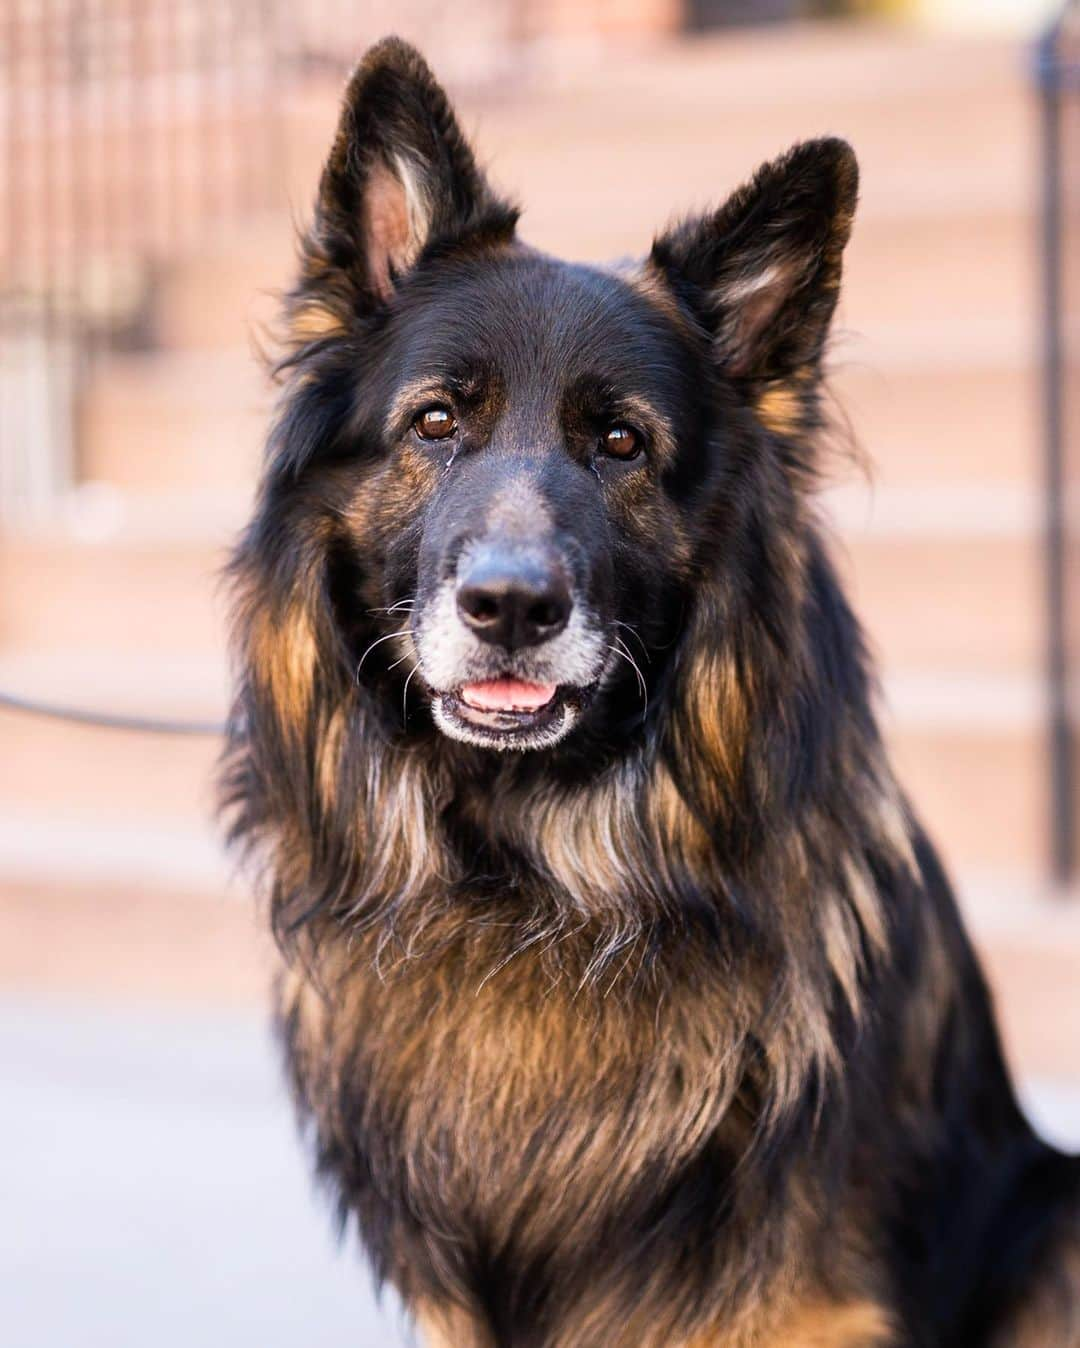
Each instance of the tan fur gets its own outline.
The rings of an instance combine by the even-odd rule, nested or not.
[[[759,419],[766,428],[778,435],[789,436],[797,433],[804,424],[806,407],[805,392],[787,381],[768,385],[756,400],[756,411]]]
[[[340,315],[328,305],[317,300],[308,299],[293,310],[288,316],[287,342],[295,346],[347,335],[347,328]]]
[[[269,607],[256,609],[252,616],[249,636],[250,668],[263,680],[283,727],[292,727],[298,732],[305,723],[310,710],[314,676],[318,658],[318,648],[308,612],[299,602],[288,606],[283,613],[276,613]]]
[[[428,934],[440,947],[439,959],[412,960],[407,951],[385,950],[379,975],[372,974],[372,939],[360,943],[336,976],[323,965],[328,991],[324,998],[296,975],[282,985],[283,1010],[297,1019],[309,1092],[329,1102],[361,1025],[372,1047],[373,1099],[398,1118],[409,1151],[421,1166],[429,1155],[439,1177],[428,1181],[442,1211],[469,1214],[480,1201],[490,1216],[493,1236],[528,1246],[548,1238],[548,1193],[578,1195],[562,1212],[561,1239],[588,1243],[607,1204],[651,1165],[674,1170],[697,1148],[736,1090],[741,1068],[734,1031],[754,1010],[706,970],[688,969],[682,983],[653,1008],[581,984],[581,967],[558,971],[557,960],[519,960],[500,966],[492,952],[497,947],[482,925],[464,933],[449,924]],[[468,1152],[443,1155],[438,1138],[452,1135],[470,1138]],[[507,1135],[533,1140],[531,1157],[502,1147]],[[563,1127],[550,1129],[552,1100],[560,1103]],[[586,1175],[605,1175],[603,1186],[582,1182]],[[598,1116],[593,1102],[605,1099],[610,1107]],[[695,1082],[685,1094],[680,1082]]]
[[[341,766],[342,748],[346,729],[347,715],[345,708],[339,706],[331,715],[317,749],[316,773],[319,790],[324,808],[331,809],[336,805]]]
[[[475,1319],[459,1308],[437,1308],[425,1305],[418,1310],[415,1319],[426,1348],[491,1348],[491,1337],[481,1328]]]
[[[811,1304],[797,1308],[761,1345],[770,1348],[886,1348],[897,1341],[888,1315],[881,1308],[869,1301],[844,1304]],[[712,1348],[705,1341],[692,1348]]]
[[[879,780],[886,784],[877,802],[877,829],[887,841],[891,849],[913,877],[919,877],[919,868],[914,852],[907,808],[886,764],[883,760],[879,770]]]
[[[716,792],[718,797],[726,794],[740,777],[743,769],[745,748],[749,733],[750,692],[732,657],[725,651],[701,647],[696,651],[694,665],[686,674],[685,685],[690,723],[700,740],[700,754],[716,768]]]
[[[297,1054],[309,1098],[334,1102],[341,1072],[356,1070],[347,1056],[362,1039],[371,1051],[370,1097],[398,1121],[399,1139],[415,1165],[440,1157],[431,1175],[414,1174],[415,1191],[437,1195],[439,1209],[427,1218],[437,1225],[482,1203],[496,1239],[512,1239],[525,1249],[548,1238],[549,1195],[560,1194],[560,1240],[588,1249],[601,1213],[643,1174],[676,1169],[701,1146],[716,1117],[739,1118],[737,1094],[747,1064],[742,1054],[751,1026],[765,1053],[775,1108],[796,1097],[812,1064],[831,1060],[831,1036],[821,979],[831,967],[849,997],[857,997],[857,926],[842,919],[818,973],[794,960],[784,965],[782,992],[773,999],[769,975],[745,965],[734,983],[721,968],[698,967],[691,955],[678,979],[644,996],[633,929],[627,929],[625,958],[607,961],[614,971],[597,983],[585,958],[590,911],[584,908],[572,944],[548,924],[530,928],[523,912],[520,958],[505,959],[502,934],[480,923],[469,926],[450,913],[388,940],[373,932],[320,957],[317,993],[305,975],[292,975],[281,984],[282,1010],[295,1019]],[[592,816],[582,807],[541,818],[537,841],[550,867],[594,902],[603,883],[609,895],[631,876],[625,853],[632,819],[602,816],[619,802],[619,783],[606,795],[594,795]],[[403,892],[422,878],[394,873],[408,858],[431,857],[430,844],[408,832],[432,827],[422,811],[399,802],[380,811],[395,836],[378,840],[389,878]],[[561,1348],[591,1348],[590,1323],[601,1329],[629,1312],[608,1301],[601,1285],[595,1305],[569,1317]],[[667,1348],[662,1276],[654,1296],[641,1295],[641,1332],[626,1348]],[[807,1348],[856,1348],[855,1327],[872,1323],[847,1310],[828,1319],[833,1338],[806,1338]],[[815,1230],[814,1201],[787,1214],[801,1242]],[[749,1348],[786,1341],[762,1336],[759,1328],[717,1342]],[[506,1136],[532,1140],[527,1165],[503,1149]],[[469,1138],[467,1153],[447,1155],[437,1140],[450,1135]],[[776,1300],[761,1294],[754,1315],[775,1314]],[[821,897],[818,920],[833,910],[843,899]],[[793,943],[811,950],[813,938],[794,926]],[[551,1102],[558,1101],[560,1129],[551,1130]],[[332,1113],[319,1126],[332,1132],[337,1125]],[[635,995],[623,996],[620,973]],[[407,1290],[408,1269],[396,1275]],[[889,1340],[867,1337],[867,1348]]]
[[[393,468],[384,470],[376,477],[365,482],[360,490],[366,498],[378,494],[381,521],[396,520],[406,517],[431,496],[437,482],[423,453],[410,446],[403,446],[394,461]],[[351,521],[359,539],[364,540],[363,523],[367,513],[365,504],[358,494],[357,503],[361,508]]]

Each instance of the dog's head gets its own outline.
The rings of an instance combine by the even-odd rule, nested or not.
[[[335,654],[400,717],[403,697],[425,706],[444,735],[493,750],[546,748],[595,715],[625,723],[641,714],[683,620],[695,578],[753,550],[753,492],[785,492],[805,465],[800,446],[816,419],[819,361],[836,297],[857,187],[854,155],[837,139],[805,143],[767,166],[715,213],[680,224],[656,240],[644,264],[607,270],[557,261],[517,241],[515,212],[488,187],[438,85],[413,49],[390,39],[369,52],[348,86],[339,131],[325,168],[299,283],[288,305],[291,376],[268,467],[263,530],[285,556],[290,528],[303,532],[306,574],[322,576]]]

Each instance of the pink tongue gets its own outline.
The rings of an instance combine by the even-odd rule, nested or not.
[[[506,711],[519,710],[536,710],[548,704],[556,693],[557,684],[535,684],[508,678],[495,680],[465,685],[461,691],[462,700],[468,705],[477,709]]]

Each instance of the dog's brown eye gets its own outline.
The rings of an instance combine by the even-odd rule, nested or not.
[[[635,458],[643,447],[640,435],[630,426],[616,425],[609,428],[601,438],[600,446],[604,453],[619,459],[626,460]]]
[[[413,423],[413,427],[419,437],[426,440],[440,440],[449,437],[457,428],[457,423],[452,413],[444,407],[430,407],[417,416]]]

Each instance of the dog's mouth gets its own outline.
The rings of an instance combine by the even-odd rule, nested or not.
[[[465,684],[459,691],[460,702],[467,713],[496,714],[502,713],[536,715],[550,706],[558,691],[558,685],[554,683],[534,683],[512,677],[503,677],[492,680]]]
[[[489,747],[522,749],[545,747],[559,740],[577,719],[589,696],[590,689],[552,683],[531,682],[514,676],[505,676],[485,681],[466,683],[453,690],[432,692],[432,705],[436,721],[444,731],[454,737]]]

